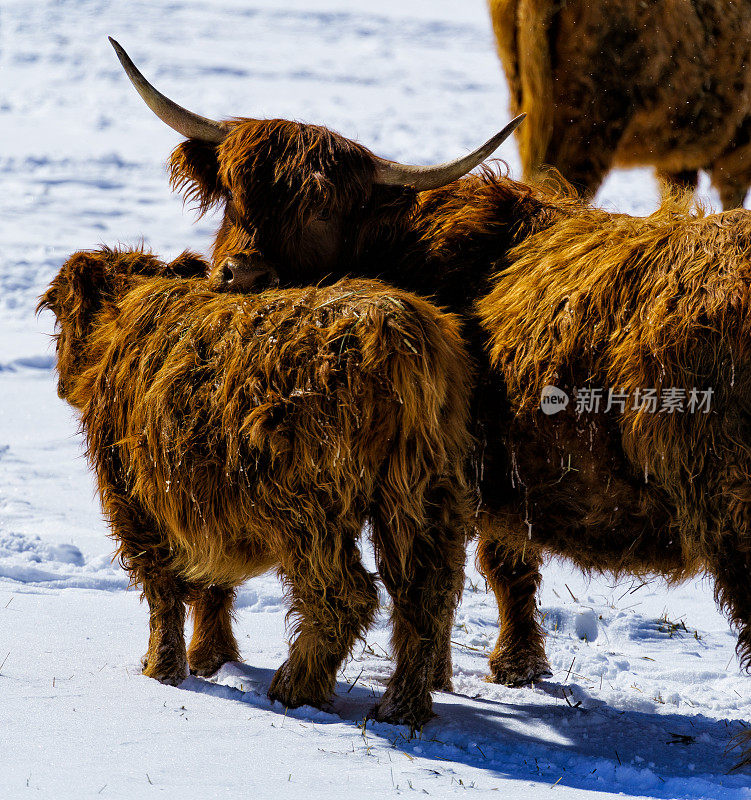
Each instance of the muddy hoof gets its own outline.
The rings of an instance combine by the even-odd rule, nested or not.
[[[167,667],[151,669],[147,666],[143,671],[144,675],[154,679],[165,685],[178,686],[188,677],[189,672],[186,664],[184,665],[179,665],[172,667]]]
[[[157,647],[157,654],[152,653],[150,648],[141,660],[143,674],[160,682],[167,685],[177,686],[188,677],[189,673],[187,658],[184,650],[180,652],[160,652]]]
[[[435,677],[430,690],[450,693],[453,692],[453,685],[452,678],[448,676]]]

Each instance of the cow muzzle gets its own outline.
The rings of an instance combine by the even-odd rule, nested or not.
[[[227,255],[214,270],[210,279],[210,286],[214,291],[248,293],[262,291],[279,286],[279,277],[277,271],[258,255],[247,251]]]

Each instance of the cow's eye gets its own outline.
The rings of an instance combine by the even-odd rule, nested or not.
[[[331,215],[330,214],[329,210],[325,209],[321,209],[317,214],[317,218],[322,221],[324,221],[329,220]]]

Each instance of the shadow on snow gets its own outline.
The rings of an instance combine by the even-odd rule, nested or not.
[[[371,741],[376,740],[408,754],[417,768],[434,773],[436,758],[442,767],[460,764],[488,771],[489,777],[564,785],[572,788],[615,793],[626,791],[658,797],[713,798],[724,800],[748,797],[749,772],[727,773],[738,758],[726,751],[732,737],[746,729],[741,722],[711,719],[703,715],[661,714],[630,710],[619,711],[604,704],[588,709],[567,704],[565,697],[571,687],[551,681],[536,684],[535,703],[506,703],[477,696],[443,693],[434,693],[435,718],[411,739],[407,728],[368,720],[363,729],[363,720],[382,694],[382,690],[338,681],[335,697],[325,711],[311,708],[285,709],[265,696],[275,671],[231,662],[209,680],[191,677],[182,683],[180,689],[241,702],[290,718],[322,724],[349,723]],[[519,689],[520,702],[529,690]]]

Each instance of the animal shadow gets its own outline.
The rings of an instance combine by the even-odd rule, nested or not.
[[[568,787],[619,793],[638,783],[639,792],[661,797],[708,798],[729,798],[728,791],[750,786],[748,770],[727,774],[739,756],[726,750],[733,736],[747,729],[739,721],[714,720],[703,715],[668,714],[637,710],[619,710],[587,697],[586,708],[567,685],[551,681],[542,682],[533,689],[518,689],[519,702],[504,702],[486,697],[438,692],[434,696],[435,718],[412,736],[406,727],[366,721],[367,713],[380,698],[384,687],[338,681],[332,703],[325,709],[303,708],[286,709],[266,697],[275,670],[230,662],[210,679],[191,677],[181,684],[180,689],[244,703],[292,719],[325,724],[348,724],[358,727],[371,743],[376,740],[407,753],[427,770],[438,760],[479,768],[498,778],[557,782]]]

